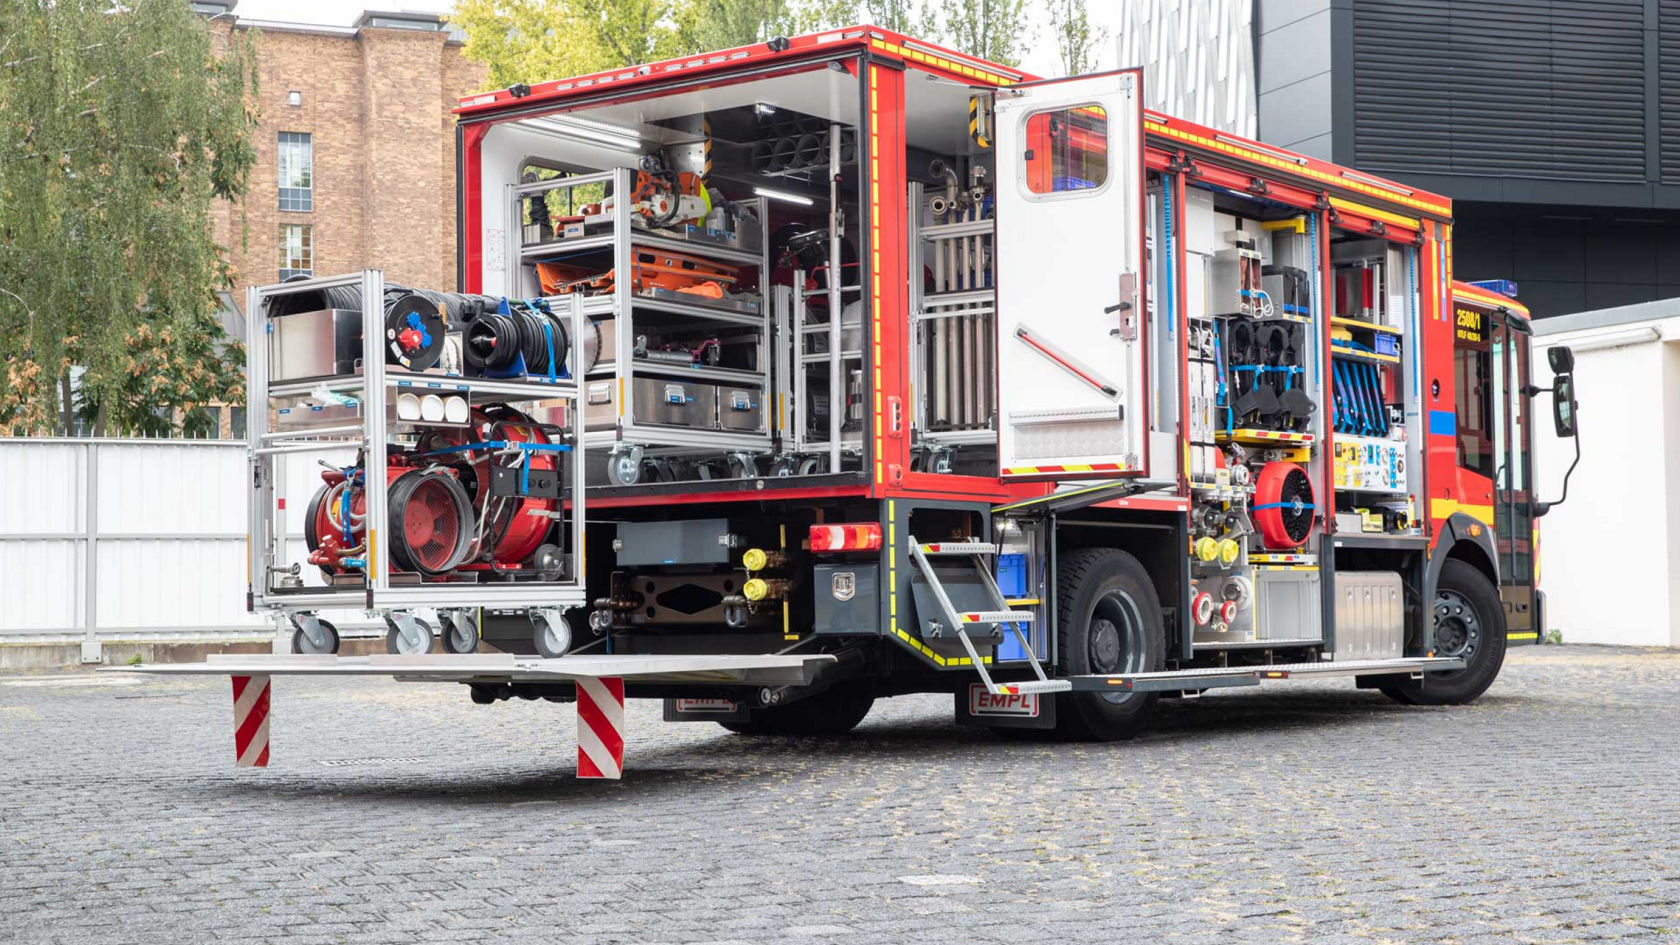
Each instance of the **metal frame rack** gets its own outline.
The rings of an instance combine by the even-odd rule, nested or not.
[[[551,304],[582,297],[585,317],[613,319],[612,358],[586,371],[580,381],[591,391],[592,383],[610,382],[606,394],[617,398],[616,421],[611,430],[585,422],[584,442],[592,448],[610,450],[608,467],[616,484],[630,484],[640,479],[643,455],[659,459],[718,455],[734,457],[740,465],[773,452],[771,353],[771,319],[764,291],[769,272],[764,226],[768,211],[764,198],[734,202],[752,205],[760,222],[759,247],[743,250],[694,227],[687,238],[680,232],[639,228],[627,223],[631,211],[622,205],[609,215],[586,218],[585,227],[610,225],[608,232],[553,239],[526,246],[520,226],[508,227],[517,266],[512,278],[522,280],[536,263],[594,256],[618,273],[610,296],[550,296]],[[686,299],[670,292],[636,293],[630,276],[636,248],[673,251],[759,269],[760,291],[756,311]],[[690,381],[718,386],[735,385],[760,391],[758,432],[691,428],[636,420],[637,378]],[[758,370],[749,371],[706,365],[672,364],[636,357],[640,313],[660,313],[724,325],[755,327],[759,332]],[[509,186],[510,220],[521,221],[520,202],[536,194],[606,183],[616,196],[633,193],[635,169],[622,167],[609,171]],[[523,283],[508,286],[509,293],[520,294]],[[586,394],[581,408],[587,414],[592,398]]]
[[[995,217],[980,217],[973,207],[963,211],[965,219],[936,224],[923,224],[922,215],[927,206],[924,184],[911,181],[908,193],[908,240],[911,276],[909,284],[912,331],[912,383],[915,390],[914,427],[917,444],[940,454],[961,446],[991,446],[997,442],[996,412],[991,381],[997,373],[994,322],[996,310],[995,270],[990,242],[996,230]],[[920,276],[928,248],[934,256],[935,291],[927,293]],[[929,427],[938,417],[967,416],[964,429],[934,430]],[[930,460],[928,471],[940,471],[937,460]]]
[[[385,283],[382,271],[370,269],[354,274],[251,288],[247,295],[247,354],[248,452],[252,478],[249,509],[249,563],[251,610],[293,615],[325,609],[361,609],[398,614],[414,608],[455,608],[484,607],[546,609],[576,607],[585,603],[583,424],[578,380],[502,380],[393,370],[385,361],[382,318]],[[393,574],[386,474],[389,427],[409,421],[393,421],[386,416],[390,395],[407,390],[466,396],[469,404],[556,399],[569,401],[571,464],[570,504],[561,506],[571,533],[569,577],[553,581],[484,582],[464,581],[408,582]],[[296,573],[284,565],[289,540],[284,489],[287,457],[344,448],[362,448],[365,458],[366,532],[370,539],[373,568],[357,586],[276,588],[273,575]],[[272,383],[269,340],[272,320],[291,316],[267,316],[265,302],[278,296],[343,287],[360,287],[362,308],[361,372]],[[360,416],[358,422],[284,430],[270,429],[270,412],[276,400],[329,392],[359,398]],[[583,307],[574,303],[569,314],[574,338],[583,328]]]

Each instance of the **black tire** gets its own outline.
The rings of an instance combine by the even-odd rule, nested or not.
[[[1475,701],[1492,685],[1502,666],[1507,647],[1506,627],[1503,605],[1492,582],[1479,570],[1463,560],[1449,559],[1444,562],[1437,584],[1437,596],[1431,610],[1433,638],[1429,648],[1438,656],[1465,656],[1465,669],[1427,675],[1421,681],[1399,676],[1379,676],[1375,682],[1379,690],[1397,701],[1410,705],[1460,705]]]
[[[873,693],[848,687],[837,687],[784,706],[753,709],[749,720],[717,723],[733,733],[748,735],[812,736],[837,736],[849,733],[867,716],[875,699]]]
[[[1064,675],[1160,671],[1165,664],[1164,620],[1155,588],[1143,566],[1129,553],[1115,549],[1081,549],[1065,555],[1059,564],[1056,589],[1059,668]],[[1131,738],[1147,728],[1159,694],[1082,692],[1057,695],[1057,734],[1064,738],[1085,741],[1111,741]]]
[[[463,612],[452,616],[442,617],[440,638],[444,651],[451,654],[468,654],[476,652],[479,648],[481,637],[476,617],[470,613]]]
[[[318,650],[313,647],[301,629],[294,629],[291,644],[291,651],[295,654],[309,654],[313,655],[336,654],[340,648],[340,638],[335,626],[329,621],[321,619],[319,623],[327,642],[327,648],[323,650]]]
[[[388,620],[387,645],[387,653],[394,655],[404,655],[404,651],[400,647],[401,632],[395,622]],[[414,653],[430,653],[435,642],[435,631],[427,621],[419,618],[414,618],[427,637],[425,648]]]

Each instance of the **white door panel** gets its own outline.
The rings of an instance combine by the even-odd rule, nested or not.
[[[996,96],[998,364],[1000,399],[1000,472],[1006,478],[1093,478],[1142,474],[1147,412],[1141,286],[1144,194],[1139,73],[1129,70],[998,90]]]

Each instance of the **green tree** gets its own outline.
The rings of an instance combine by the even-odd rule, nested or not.
[[[1064,76],[1079,75],[1094,71],[1097,60],[1096,48],[1108,37],[1106,29],[1090,24],[1086,0],[1043,0],[1048,14]]]
[[[70,366],[79,364],[82,401],[105,433],[157,427],[159,411],[187,410],[210,400],[238,401],[244,353],[216,325],[216,290],[231,284],[222,249],[212,238],[212,201],[242,195],[255,156],[247,138],[255,120],[248,104],[257,76],[247,40],[233,39],[218,53],[205,21],[179,0],[0,0],[0,345],[7,359],[0,380],[0,431],[43,433],[68,427]]]
[[[1017,66],[1030,38],[1030,28],[1024,17],[1025,0],[941,0],[941,25],[944,39],[957,49],[979,58],[1009,66]]]
[[[866,6],[872,22],[890,30],[921,38],[935,38],[939,32],[936,19],[926,0],[914,3],[910,0],[866,0]]]
[[[448,18],[466,32],[465,53],[469,58],[487,64],[491,86],[505,87],[522,82],[531,83],[677,56],[677,0],[458,0]]]

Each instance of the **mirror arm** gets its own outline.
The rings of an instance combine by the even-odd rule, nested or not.
[[[1579,433],[1578,428],[1572,438],[1574,445],[1574,458],[1564,477],[1561,496],[1556,500],[1535,503],[1533,507],[1533,518],[1537,519],[1545,515],[1554,507],[1562,504],[1567,500],[1569,480],[1579,463],[1581,457]]]
[[[1551,393],[1551,388],[1538,386],[1539,385],[1530,384],[1522,387],[1521,392],[1525,397],[1532,398],[1541,394],[1547,394]]]

